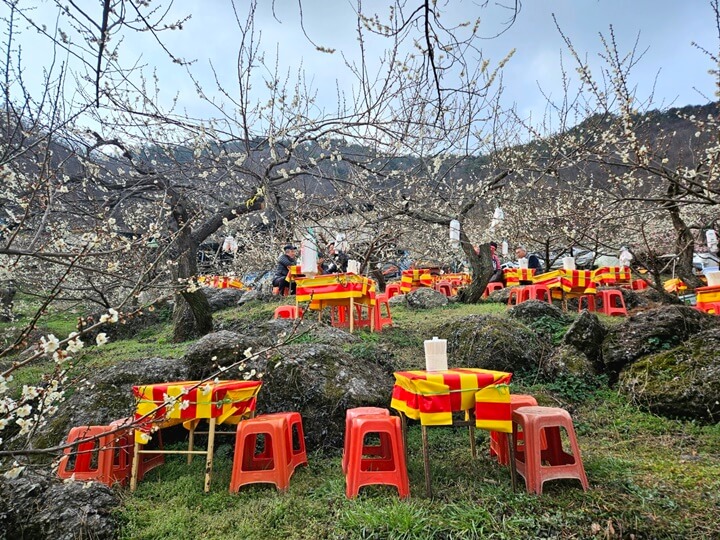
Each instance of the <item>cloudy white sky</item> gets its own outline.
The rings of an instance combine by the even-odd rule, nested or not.
[[[555,98],[560,97],[560,55],[564,45],[552,19],[552,13],[578,51],[594,64],[601,49],[599,32],[607,33],[610,25],[614,27],[620,51],[630,51],[637,38],[639,51],[647,51],[634,71],[634,80],[640,97],[647,97],[655,85],[655,106],[662,107],[705,103],[714,98],[714,81],[708,70],[713,68],[708,58],[690,44],[695,41],[710,51],[718,51],[718,37],[712,10],[706,0],[523,0],[516,22],[500,36],[482,41],[483,56],[497,62],[513,48],[517,51],[504,72],[505,104],[516,104],[521,112],[540,116],[545,105],[540,88]],[[337,80],[342,88],[350,83],[344,78],[341,52],[354,59],[357,51],[354,4],[345,0],[302,0],[307,34],[315,43],[338,50],[333,56],[318,52],[303,34],[299,26],[298,0],[262,0],[257,15],[257,26],[262,32],[262,46],[271,57],[278,53],[281,72],[301,65],[324,103],[332,108]],[[181,31],[164,34],[167,46],[178,56],[196,61],[192,69],[209,88],[213,87],[209,66],[211,61],[226,88],[232,89],[236,73],[237,26],[229,0],[176,0],[172,13],[193,15]],[[209,110],[200,104],[181,67],[172,64],[148,36],[128,35],[122,46],[124,64],[139,62],[157,70],[163,85],[159,100],[168,102],[177,92],[183,107],[196,116],[209,115]],[[483,8],[484,0],[438,0],[444,7],[444,23],[482,17],[480,33],[488,37],[498,33],[508,12],[499,2],[492,0]],[[28,78],[37,77],[41,66],[49,57],[46,43],[28,30],[23,36]],[[38,16],[52,26],[55,12],[54,2],[34,0],[39,6]],[[389,3],[385,0],[365,0],[363,11],[385,14]],[[99,16],[101,1],[82,0],[78,3]],[[369,56],[379,56],[384,42],[377,39],[369,43]],[[243,10],[248,2],[236,0],[239,11]],[[566,53],[564,59],[566,67],[574,67]]]

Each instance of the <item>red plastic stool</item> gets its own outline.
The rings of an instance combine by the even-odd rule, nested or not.
[[[389,299],[396,295],[401,294],[401,283],[397,282],[386,284],[385,293]]]
[[[532,286],[518,286],[510,288],[510,293],[508,299],[508,306],[517,305],[530,299],[530,294]]]
[[[648,284],[645,280],[641,279],[636,279],[631,282],[631,289],[634,290],[643,290],[648,288]]]
[[[373,309],[375,319],[374,326],[376,331],[381,331],[383,326],[389,325],[393,325],[387,294],[377,294],[375,300],[375,305]],[[386,315],[382,317],[382,308],[385,308]]]
[[[521,296],[526,295],[528,300],[533,300],[546,301],[552,305],[552,295],[550,289],[545,285],[539,284],[537,285],[528,285],[524,287]]]
[[[357,497],[360,487],[376,484],[391,485],[396,487],[401,498],[409,497],[409,482],[405,460],[405,452],[401,430],[400,420],[397,416],[377,415],[363,415],[353,418],[350,422],[350,428],[346,435],[349,440],[347,444],[348,451],[346,469],[346,497],[351,498]],[[367,457],[363,455],[365,436],[369,434],[387,435],[391,452],[390,458]]]
[[[603,312],[605,315],[612,316],[618,315],[627,316],[627,312],[621,291],[614,289],[607,289],[599,291],[603,308]],[[614,301],[619,299],[619,305],[615,305]]]
[[[349,326],[348,315],[348,308],[345,306],[330,306],[331,324],[334,327],[344,327]]]
[[[508,437],[507,433],[492,431],[490,433],[490,456],[497,456],[498,465],[509,465]],[[513,411],[521,407],[530,406],[537,406],[537,401],[533,396],[520,394],[510,394],[511,403],[511,407]],[[541,447],[544,451],[547,447],[545,435],[541,431]],[[517,445],[523,438],[523,434],[518,432],[518,440],[516,443],[516,452],[519,450]]]
[[[282,318],[285,319],[295,319],[301,317],[303,314],[303,309],[293,305],[283,305],[277,307],[274,312],[274,319]]]
[[[71,429],[66,440],[67,445],[77,441],[81,441],[65,449],[59,464],[57,473],[60,478],[67,479],[71,478],[78,481],[93,480],[111,485],[110,475],[113,459],[114,450],[112,446],[113,437],[106,434],[112,429],[107,426],[80,426]]]
[[[239,422],[237,427],[233,466],[230,485],[230,492],[237,492],[241,486],[253,483],[274,483],[278,489],[283,491],[288,489],[291,472],[291,461],[287,441],[288,423],[285,417],[268,417],[259,416],[255,418]],[[264,447],[258,452],[258,435],[263,435]]]
[[[288,426],[287,433],[286,442],[290,458],[291,475],[297,467],[301,465],[307,465],[308,463],[301,415],[297,412],[280,412],[261,415],[256,418],[285,418]],[[272,445],[266,445],[265,451],[271,453],[267,454],[263,454],[263,458],[272,457]]]
[[[704,302],[696,304],[695,308],[705,313],[710,314],[720,315],[720,302]]]
[[[131,467],[134,454],[134,429],[131,428],[126,431],[118,432],[115,435],[117,442],[114,446],[115,452],[112,468],[112,480],[121,482],[123,485],[129,480]],[[165,456],[162,454],[141,454],[138,471],[138,480],[142,480],[146,473],[165,463]],[[126,425],[131,425],[134,421],[134,416],[121,419],[110,422],[109,427],[113,430]],[[161,450],[164,448],[162,438],[162,431],[159,430],[153,434],[153,439],[157,441],[157,447]],[[126,464],[127,466],[127,472],[123,471]]]
[[[354,321],[354,327],[358,328],[365,327],[370,327],[375,325],[374,316],[375,318],[375,309],[373,306],[356,303],[355,304],[356,317]]]
[[[349,441],[350,425],[353,419],[359,416],[368,415],[377,415],[390,416],[390,410],[378,407],[357,407],[346,410],[346,417],[344,446],[342,460],[342,469],[344,474],[347,469],[347,459],[349,455],[348,448]],[[380,445],[363,445],[363,455],[376,455],[388,459],[391,455],[391,451],[389,439],[383,432],[379,435]]]
[[[444,281],[438,281],[435,285],[435,290],[441,293],[447,297],[452,297],[452,284],[448,281],[442,280]]]
[[[499,282],[492,282],[487,285],[483,294],[483,297],[487,297],[491,293],[497,290],[504,288],[503,284]]]
[[[585,300],[587,305],[587,310],[591,312],[595,312],[596,310],[595,295],[591,294],[586,294],[588,295],[583,295],[579,297],[578,302],[578,312],[581,312],[583,308],[583,300]]]
[[[527,491],[541,495],[544,481],[565,478],[574,478],[580,481],[584,490],[588,489],[589,485],[582,462],[580,450],[576,437],[571,416],[568,412],[560,408],[531,406],[518,408],[512,413],[514,442],[518,440],[520,426],[524,435],[524,445],[516,454],[516,470],[525,480]],[[572,454],[563,451],[560,427],[565,429],[571,446]],[[541,450],[541,434],[544,430],[547,441],[547,450]]]

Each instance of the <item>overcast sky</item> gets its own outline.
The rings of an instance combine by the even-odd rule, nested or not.
[[[713,13],[706,0],[524,0],[516,22],[500,36],[482,41],[483,55],[496,63],[514,48],[517,52],[504,71],[505,104],[515,104],[521,112],[539,117],[545,107],[540,88],[554,97],[560,97],[560,55],[564,45],[552,19],[554,12],[563,31],[573,42],[577,51],[594,63],[601,46],[598,34],[613,25],[620,51],[630,51],[637,38],[639,50],[647,52],[633,73],[640,97],[646,97],[655,85],[655,105],[661,107],[706,103],[713,99],[714,81],[707,71],[713,68],[708,58],[690,44],[694,40],[710,51],[718,52],[718,40]],[[275,0],[276,20],[272,13],[270,0],[261,2],[257,17],[257,26],[262,32],[262,46],[271,56],[278,52],[281,71],[303,65],[306,75],[329,108],[334,104],[336,79],[343,88],[350,81],[342,76],[344,70],[340,50],[352,59],[357,49],[353,5],[346,0],[303,0],[306,32],[317,44],[338,50],[333,56],[318,52],[302,33],[299,23],[297,0]],[[224,0],[178,0],[173,8],[175,14],[193,14],[182,31],[163,34],[169,49],[179,56],[196,61],[192,69],[209,88],[213,87],[209,66],[212,62],[226,88],[232,88],[236,72],[236,50],[238,31],[229,2]],[[128,35],[123,44],[123,57],[125,65],[138,61],[158,70],[163,86],[162,100],[169,100],[178,91],[181,105],[195,116],[209,115],[209,109],[201,105],[179,66],[173,65],[148,36]],[[508,11],[492,0],[484,10],[481,1],[450,0],[445,7],[444,23],[482,17],[480,33],[489,37],[501,30]],[[39,76],[38,68],[49,56],[45,45],[30,32],[24,34],[26,63],[34,67],[25,74],[30,78]],[[362,5],[366,12],[387,13],[387,1],[367,0]],[[40,7],[38,17],[47,17],[48,24],[53,24],[53,3],[38,0]],[[383,40],[369,42],[369,55],[379,56]],[[100,2],[85,0],[84,4],[99,12]],[[565,53],[564,63],[574,76],[572,60]],[[244,7],[245,1],[237,0],[238,6]]]

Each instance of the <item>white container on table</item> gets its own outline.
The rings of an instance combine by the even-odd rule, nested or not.
[[[432,340],[425,340],[424,342],[426,366],[426,371],[443,371],[448,369],[447,354],[447,340],[436,337],[433,337]]]
[[[712,271],[710,272],[706,272],[705,276],[706,275],[708,286],[720,286],[720,271]]]
[[[518,267],[521,269],[528,269],[528,259],[523,257],[518,259]]]
[[[347,272],[350,273],[359,274],[360,268],[360,264],[358,261],[351,259],[348,260],[347,268]]]
[[[575,262],[575,258],[573,257],[564,257],[563,260],[563,268],[566,270],[574,270],[576,269]]]

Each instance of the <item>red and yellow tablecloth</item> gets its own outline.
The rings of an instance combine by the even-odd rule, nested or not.
[[[233,422],[252,413],[256,406],[256,399],[262,383],[258,381],[225,380],[216,382],[182,381],[136,386],[132,390],[136,401],[135,418],[140,424],[140,428],[135,430],[135,442],[143,445],[150,440],[149,434],[152,424],[162,427],[194,420],[214,418],[218,424],[227,421]]]
[[[520,281],[527,281],[532,282],[535,274],[535,269],[508,268],[503,270],[503,273],[506,285],[508,287],[518,286],[520,283]]]
[[[629,284],[631,279],[631,270],[627,267],[599,267],[592,272],[592,280],[598,284],[606,285],[617,284]]]
[[[409,270],[403,270],[401,277],[401,292],[406,293],[421,287],[432,287],[435,281],[435,277],[427,270],[421,269],[411,269]]]
[[[585,270],[571,270],[560,269],[538,275],[533,277],[533,284],[544,284],[549,288],[555,297],[555,292],[573,295],[590,294],[595,294],[597,285],[592,278],[593,272]]]
[[[296,298],[298,302],[310,302],[310,309],[321,309],[325,301],[353,299],[358,303],[374,306],[376,289],[374,281],[366,277],[350,273],[343,274],[333,274],[321,275],[311,278],[297,278]]]
[[[472,277],[469,273],[461,272],[455,273],[446,273],[439,276],[439,279],[448,281],[452,282],[456,281],[462,284],[468,284],[472,282]]]
[[[511,373],[473,368],[455,368],[444,371],[430,372],[423,370],[394,372],[395,382],[392,396],[391,407],[403,413],[409,418],[419,420],[424,425],[453,425],[452,412],[475,410],[476,424],[478,428],[509,433],[512,431],[509,384],[512,377]]]
[[[197,278],[200,284],[208,287],[221,288],[229,288],[246,289],[245,285],[238,278],[231,276],[207,275],[202,275]]]

